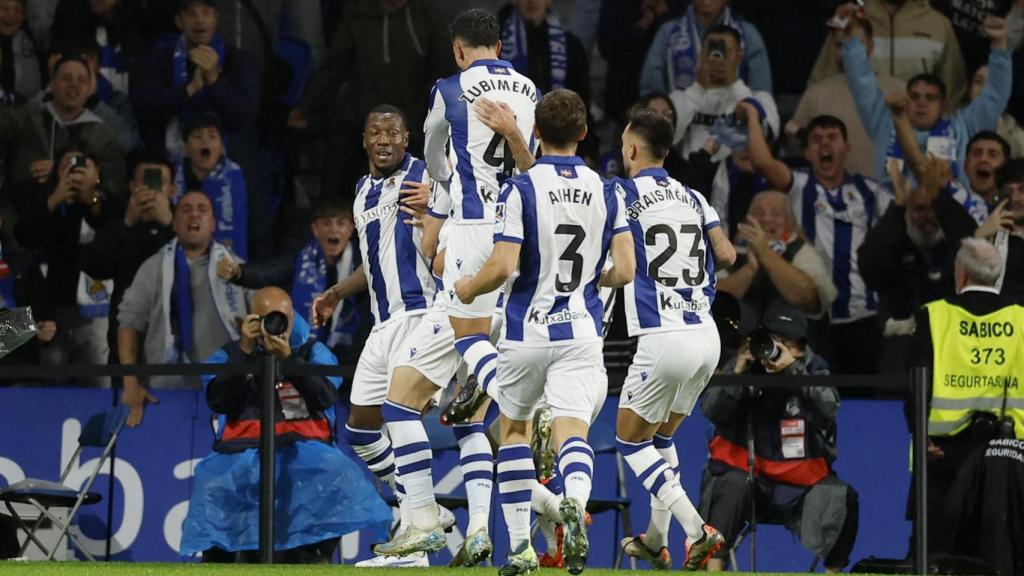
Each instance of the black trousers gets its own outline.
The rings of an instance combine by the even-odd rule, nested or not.
[[[731,469],[722,474],[714,476],[714,482],[710,492],[710,506],[705,520],[721,532],[727,543],[715,554],[716,558],[725,559],[740,533],[750,518],[751,496],[746,472]],[[859,502],[857,492],[847,484],[846,497],[847,514],[838,538],[824,559],[824,566],[831,568],[841,568],[848,565],[859,524]],[[803,497],[785,508],[778,507],[759,487],[757,491],[756,510],[760,522],[783,524],[790,528],[801,518]],[[706,490],[702,497],[709,497]],[[705,510],[703,501],[700,509]]]

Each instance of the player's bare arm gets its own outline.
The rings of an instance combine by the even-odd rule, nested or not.
[[[313,306],[313,328],[323,326],[332,316],[335,308],[342,300],[368,290],[368,283],[361,264],[356,270],[345,279],[331,287],[322,294],[314,299]]]
[[[599,284],[602,286],[616,288],[624,286],[633,280],[635,275],[636,259],[632,234],[627,231],[614,235],[611,242],[610,250],[613,266],[602,273]]]
[[[476,296],[494,291],[501,287],[514,272],[518,265],[521,246],[514,242],[499,241],[495,243],[494,248],[491,255],[477,274],[473,276],[464,276],[455,282],[454,289],[459,299],[466,303],[471,303]]]
[[[717,263],[727,267],[732,265],[736,259],[736,252],[735,248],[725,235],[720,226],[715,226],[708,231],[708,237],[711,243]]]

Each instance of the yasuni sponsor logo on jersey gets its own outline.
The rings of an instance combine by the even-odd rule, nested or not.
[[[699,214],[703,216],[703,208],[699,202],[689,193],[685,189],[679,188],[655,188],[651,190],[645,191],[639,195],[638,199],[629,204],[627,208],[627,217],[632,220],[638,220],[641,213],[645,210],[660,203],[672,201],[678,201],[687,205]]]
[[[581,311],[563,310],[556,312],[550,314],[542,310],[532,306],[528,311],[526,319],[527,323],[540,325],[544,326],[548,325],[572,322],[578,320],[583,320],[590,319],[591,315],[585,310]]]
[[[537,96],[534,87],[528,83],[516,80],[504,79],[486,78],[469,87],[460,95],[459,99],[468,103],[472,103],[478,98],[492,91],[501,91],[511,93],[517,93],[525,95],[533,102],[537,102]]]
[[[356,223],[360,226],[364,226],[372,221],[380,219],[397,211],[398,207],[398,203],[392,203],[374,207],[359,213],[356,217]]]

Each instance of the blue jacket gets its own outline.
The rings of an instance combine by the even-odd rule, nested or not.
[[[669,92],[673,89],[668,84],[667,53],[671,32],[677,20],[671,20],[661,25],[649,48],[642,69],[640,81],[640,94],[644,95],[653,92]],[[772,82],[770,65],[764,41],[756,27],[744,20],[741,24],[745,44],[744,61],[746,73],[742,78],[752,91],[772,92]],[[702,42],[707,30],[697,22],[698,36]]]
[[[850,89],[863,124],[875,146],[875,180],[888,181],[886,170],[886,157],[888,145],[894,134],[894,120],[885,102],[885,96],[878,87],[874,70],[870,65],[865,47],[857,37],[844,42],[843,53],[843,62]],[[967,144],[971,136],[981,130],[994,130],[999,119],[1010,97],[1012,80],[1010,51],[993,49],[989,58],[989,72],[988,81],[979,96],[969,104],[948,117],[955,134],[957,146],[957,162],[962,168],[965,156]],[[928,132],[916,131],[919,143],[923,147],[928,139]]]

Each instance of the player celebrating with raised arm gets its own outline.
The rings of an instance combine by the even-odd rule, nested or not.
[[[633,114],[622,136],[622,158],[632,180],[617,180],[618,191],[623,194],[627,218],[637,253],[638,269],[635,280],[626,287],[625,301],[629,335],[639,337],[637,351],[625,381],[617,418],[617,442],[620,453],[651,495],[652,516],[648,533],[622,540],[623,550],[631,556],[649,561],[658,570],[672,567],[667,547],[668,526],[674,515],[689,537],[684,569],[699,570],[724,541],[715,529],[705,524],[679,482],[678,459],[671,439],[684,417],[691,412],[717,365],[720,353],[719,335],[710,310],[715,294],[714,258],[728,265],[735,261],[736,251],[721,230],[718,215],[703,196],[668,176],[662,164],[672,145],[672,123],[654,111],[642,109]]]
[[[447,184],[452,203],[447,254],[445,260],[444,283],[449,290],[455,280],[464,275],[476,273],[487,259],[493,246],[494,205],[502,182],[515,172],[516,157],[505,138],[480,121],[473,103],[482,96],[508,106],[513,111],[522,139],[528,141],[534,124],[534,111],[538,98],[537,88],[530,79],[517,73],[510,63],[497,59],[501,46],[498,19],[487,10],[471,9],[459,15],[452,25],[453,52],[461,73],[438,81],[431,94],[431,109],[425,122],[425,158],[429,172],[436,181]],[[491,317],[500,295],[496,288],[467,304],[450,291],[449,317],[455,333],[456,348],[476,377],[477,386],[468,385],[445,412],[446,420],[451,423],[464,421],[477,411],[493,379],[496,366],[496,351],[489,339]]]
[[[560,510],[564,528],[565,566],[574,575],[585,567],[588,548],[583,512],[592,486],[593,453],[586,441],[594,404],[604,396],[602,371],[602,307],[597,285],[621,286],[633,279],[635,259],[620,197],[575,155],[576,146],[586,133],[586,108],[577,93],[558,89],[544,97],[536,109],[537,132],[544,155],[527,172],[508,181],[498,201],[493,253],[477,274],[459,279],[453,287],[463,303],[499,288],[516,270],[520,271],[506,298],[505,324],[500,339],[495,393],[501,412],[501,438],[498,456],[498,482],[502,507],[509,530],[511,552],[500,574],[521,574],[537,568],[537,557],[530,543],[530,498],[536,475],[530,449],[530,421],[543,395],[553,414],[552,434],[559,449],[558,466],[564,482],[564,498]],[[601,273],[609,248],[615,265]]]

